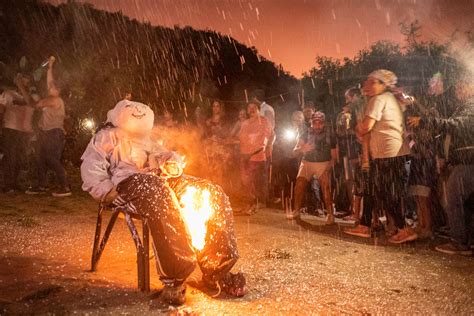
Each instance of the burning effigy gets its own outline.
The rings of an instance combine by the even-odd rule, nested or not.
[[[233,224],[233,217],[229,199],[220,187],[207,180],[183,174],[185,164],[181,156],[162,147],[150,137],[153,126],[154,113],[147,105],[127,100],[122,100],[108,112],[106,126],[97,132],[88,145],[82,157],[81,174],[84,190],[97,200],[103,203],[125,207],[130,212],[139,214],[147,221],[153,241],[157,270],[164,287],[161,297],[166,303],[177,305],[183,304],[185,300],[185,281],[198,264],[203,274],[203,283],[207,286],[237,297],[245,295],[245,279],[242,273],[229,272],[239,258]]]

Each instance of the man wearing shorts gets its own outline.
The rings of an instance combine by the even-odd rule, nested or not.
[[[302,159],[297,176],[295,188],[295,197],[294,210],[286,215],[290,219],[298,219],[300,215],[300,210],[308,184],[314,175],[320,183],[325,205],[328,215],[327,224],[334,224],[333,200],[330,189],[330,185],[331,171],[337,156],[337,152],[336,139],[325,126],[325,117],[324,113],[318,111],[313,114],[311,120],[311,127],[299,137],[298,142],[293,150],[296,155],[302,155]]]

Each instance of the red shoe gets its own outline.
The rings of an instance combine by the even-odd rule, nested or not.
[[[409,228],[399,229],[398,233],[388,239],[389,244],[390,243],[399,244],[418,239],[418,235],[417,234],[413,229]]]
[[[343,232],[347,234],[364,238],[370,238],[371,234],[370,229],[369,227],[362,225],[357,225],[356,227],[352,228],[345,229]]]

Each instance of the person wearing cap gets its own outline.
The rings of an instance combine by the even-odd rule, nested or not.
[[[327,224],[334,224],[333,201],[330,188],[330,174],[337,157],[337,149],[336,138],[325,126],[325,114],[319,111],[313,114],[311,120],[311,128],[301,135],[293,151],[295,155],[303,156],[300,165],[295,186],[295,195],[294,209],[286,214],[288,219],[299,219],[300,215],[300,211],[304,198],[307,186],[314,176],[320,181],[325,206],[328,214]]]
[[[402,208],[407,174],[405,166],[409,152],[409,148],[403,138],[405,130],[403,110],[392,92],[397,82],[396,74],[388,70],[381,69],[370,73],[363,86],[364,94],[370,98],[365,113],[363,121],[358,124],[356,129],[358,137],[361,138],[370,133],[370,155],[374,162],[375,203],[382,209],[387,212],[388,217],[392,218],[397,229],[397,233],[389,238],[389,243],[402,243],[419,238],[416,233],[411,227],[406,227]],[[366,224],[362,223],[358,228],[370,231],[368,219]]]

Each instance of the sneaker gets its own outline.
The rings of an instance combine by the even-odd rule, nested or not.
[[[469,247],[462,245],[457,244],[450,242],[451,243],[447,243],[436,246],[435,249],[437,251],[448,254],[455,255],[472,256],[473,252]]]
[[[287,210],[286,214],[286,218],[289,220],[296,220],[300,219],[301,215],[301,214],[300,210]]]
[[[399,244],[406,242],[411,241],[418,239],[418,236],[416,232],[411,228],[403,228],[405,229],[400,229],[397,233],[388,239],[389,244],[390,243]]]
[[[246,207],[241,210],[241,214],[249,216],[255,214],[257,210],[257,205],[253,204]]]
[[[26,189],[25,194],[30,195],[36,195],[43,194],[47,193],[47,189],[44,187],[31,187],[27,190]]]
[[[370,238],[371,235],[369,227],[362,225],[357,225],[356,227],[352,228],[348,228],[343,230],[343,232],[349,235],[356,236],[364,238]]]
[[[327,219],[325,223],[325,225],[334,225],[335,223],[335,219],[334,215],[329,216],[328,214]]]
[[[15,194],[17,191],[15,189],[11,188],[6,188],[5,190],[4,188],[4,193],[7,194]]]
[[[9,186],[4,188],[4,193],[9,194],[14,194],[20,192],[21,192],[21,188],[17,186]]]
[[[417,230],[418,238],[423,239],[434,239],[434,236],[431,230]]]
[[[164,303],[172,305],[177,306],[183,305],[185,303],[185,299],[186,287],[184,284],[174,285],[169,285],[165,284],[165,285],[162,292],[160,296],[160,298]]]
[[[281,201],[281,198],[278,197],[273,199],[272,200],[271,202],[274,204],[278,204],[281,203],[282,199]]]
[[[57,191],[52,193],[52,196],[57,197],[67,197],[72,195],[72,192],[67,188],[63,188]]]
[[[267,208],[267,204],[264,202],[257,202],[256,207],[256,209],[262,209]]]

